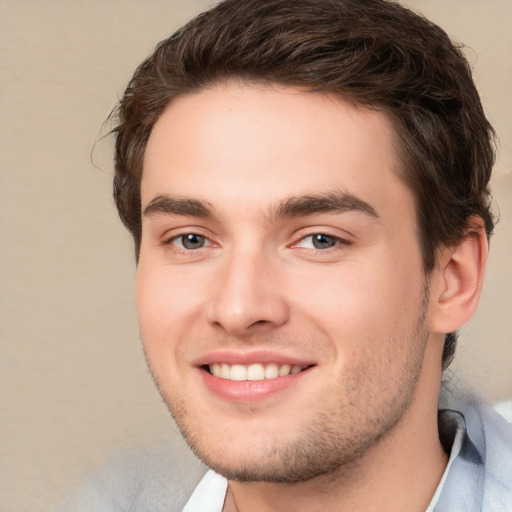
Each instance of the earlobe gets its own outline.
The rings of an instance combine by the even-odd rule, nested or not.
[[[476,309],[482,289],[488,251],[488,243],[482,219],[473,216],[470,220],[468,232],[454,246],[446,248],[438,257],[438,269],[434,278],[431,300],[431,331],[441,333],[453,332],[458,329],[470,319]]]

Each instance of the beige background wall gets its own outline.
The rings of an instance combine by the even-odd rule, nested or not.
[[[0,5],[0,261],[1,290],[0,413],[0,512],[39,512],[53,509],[58,496],[87,470],[119,452],[173,436],[173,427],[147,373],[139,344],[132,294],[134,271],[131,242],[118,221],[110,198],[111,174],[108,143],[99,145],[95,153],[96,168],[90,162],[91,149],[103,122],[136,65],[148,54],[156,42],[211,2],[204,0],[38,0],[1,0]],[[512,397],[512,94],[512,1],[506,0],[408,0],[408,4],[443,25],[452,36],[465,43],[490,118],[501,135],[501,152],[493,184],[502,217],[493,240],[489,273],[479,313],[465,329],[455,368],[492,400]]]

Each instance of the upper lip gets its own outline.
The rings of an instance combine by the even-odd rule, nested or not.
[[[233,350],[216,350],[203,355],[193,362],[194,365],[199,367],[216,363],[222,363],[248,365],[258,363],[268,364],[270,363],[306,366],[311,366],[316,364],[312,359],[266,350],[251,351]]]

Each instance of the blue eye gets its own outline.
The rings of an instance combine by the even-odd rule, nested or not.
[[[338,239],[335,237],[321,233],[317,233],[319,234],[310,235],[312,244],[315,249],[326,249],[330,248],[334,246],[338,243]]]
[[[206,237],[193,233],[189,233],[187,234],[181,235],[175,238],[170,242],[180,245],[184,248],[188,250],[200,249],[206,245]]]
[[[333,236],[323,233],[314,233],[314,234],[303,237],[295,246],[313,250],[324,250],[329,249],[335,246],[340,244],[341,240],[337,237]]]

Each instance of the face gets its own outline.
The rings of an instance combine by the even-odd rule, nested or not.
[[[418,388],[427,337],[428,295],[417,241],[413,197],[397,176],[393,129],[384,115],[332,97],[283,88],[223,83],[210,89],[179,98],[168,107],[154,127],[146,148],[142,184],[143,231],[136,290],[138,312],[146,357],[159,390],[190,445],[206,464],[231,479],[285,482],[299,481],[330,472],[359,458],[406,418]]]

